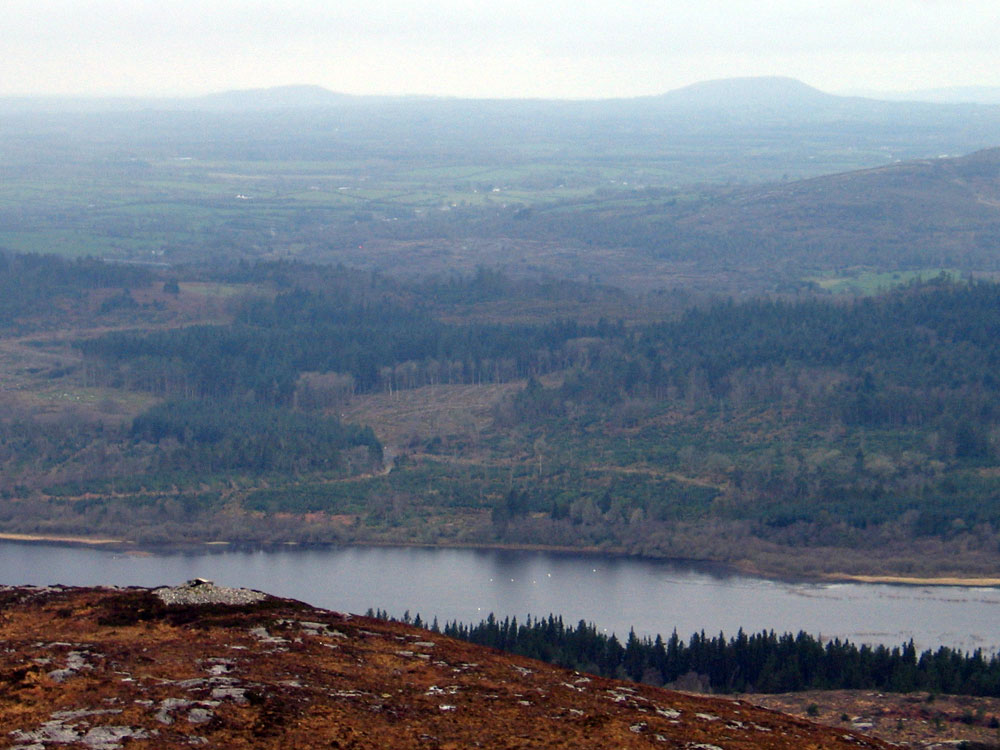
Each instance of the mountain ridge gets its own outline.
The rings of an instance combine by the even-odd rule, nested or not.
[[[3,108],[31,111],[83,110],[87,111],[148,109],[253,111],[279,109],[319,109],[356,104],[398,103],[488,105],[496,104],[569,107],[580,109],[634,105],[654,106],[657,110],[764,110],[819,108],[858,109],[868,107],[896,109],[918,106],[944,109],[968,106],[964,99],[931,101],[912,100],[890,95],[886,97],[843,95],[826,92],[789,76],[749,76],[704,80],[656,94],[628,97],[603,97],[578,99],[524,97],[478,98],[442,95],[406,95],[352,94],[336,91],[317,84],[291,84],[219,91],[201,95],[173,97],[155,96],[106,96],[12,95],[0,96],[0,104]]]

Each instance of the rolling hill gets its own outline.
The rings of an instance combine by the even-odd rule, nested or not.
[[[891,269],[955,267],[965,270],[998,271],[1000,259],[995,251],[1000,244],[1000,149],[988,149],[964,157],[917,160],[883,167],[740,191],[722,200],[711,202],[676,220],[676,226],[691,237],[700,237],[700,245],[730,247],[738,240],[729,261],[747,260],[757,263],[793,264],[800,267],[829,268],[860,265]]]

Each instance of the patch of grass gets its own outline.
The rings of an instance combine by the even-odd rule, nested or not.
[[[847,273],[833,276],[810,277],[805,280],[815,283],[824,290],[837,294],[849,294],[870,296],[900,286],[904,286],[913,282],[926,281],[945,275],[955,278],[962,278],[962,272],[956,269],[934,268],[900,271],[884,272],[868,269],[858,268]]]

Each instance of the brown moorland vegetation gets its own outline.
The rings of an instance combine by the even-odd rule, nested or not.
[[[139,589],[2,588],[0,618],[0,735],[9,746],[40,748],[59,746],[180,748],[197,743],[229,748],[450,748],[467,747],[686,748],[692,750],[886,748],[890,745],[846,728],[826,727],[738,701],[689,695],[581,674],[459,642],[405,625],[315,609],[299,602],[268,597],[252,603],[167,604],[153,590]],[[235,601],[252,598],[237,590]],[[206,584],[208,591],[229,591]]]

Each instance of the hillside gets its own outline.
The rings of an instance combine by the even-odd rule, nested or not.
[[[193,541],[553,546],[657,557],[713,560],[773,574],[993,577],[1000,540],[1000,415],[996,399],[1000,286],[988,282],[959,283],[943,278],[852,301],[829,298],[702,304],[680,313],[684,298],[661,298],[649,309],[599,286],[517,281],[495,272],[410,284],[341,269],[277,263],[227,270],[214,277],[173,279],[134,267],[16,256],[0,272],[5,328],[0,328],[0,368],[7,386],[0,397],[0,532],[41,536],[97,536],[147,544]]]
[[[1000,241],[1000,147],[957,158],[927,159],[741,191],[728,198],[703,205],[689,215],[679,217],[677,223],[683,232],[699,236],[706,247],[715,240],[726,240],[722,247],[739,246],[738,255],[754,262],[820,268],[861,265],[889,268],[959,266],[967,270],[997,270],[996,246]]]
[[[0,655],[0,732],[9,747],[35,750],[69,745],[93,748],[177,748],[198,745],[231,748],[451,748],[470,747],[681,748],[706,750],[888,748],[887,744],[844,729],[823,727],[737,701],[693,696],[575,673],[458,642],[404,625],[315,609],[302,603],[207,585],[160,589],[2,588],[0,635],[6,647]]]
[[[701,274],[739,269],[747,285],[755,278],[792,279],[857,267],[889,271],[948,267],[968,271],[1000,270],[995,249],[1000,241],[1000,149],[990,148],[959,157],[924,158],[793,181],[703,191],[700,195],[686,197],[674,192],[647,193],[641,200],[563,203],[509,221],[499,230],[520,238],[572,239],[591,248],[627,248],[633,250],[632,264],[639,258],[696,266]]]
[[[828,94],[795,79],[775,76],[720,79],[700,82],[648,99],[650,104],[666,113],[681,113],[713,112],[749,121],[779,117],[786,120],[810,119],[838,112],[842,114],[852,107],[859,111],[865,107],[874,112],[882,105],[872,100],[863,100]]]

